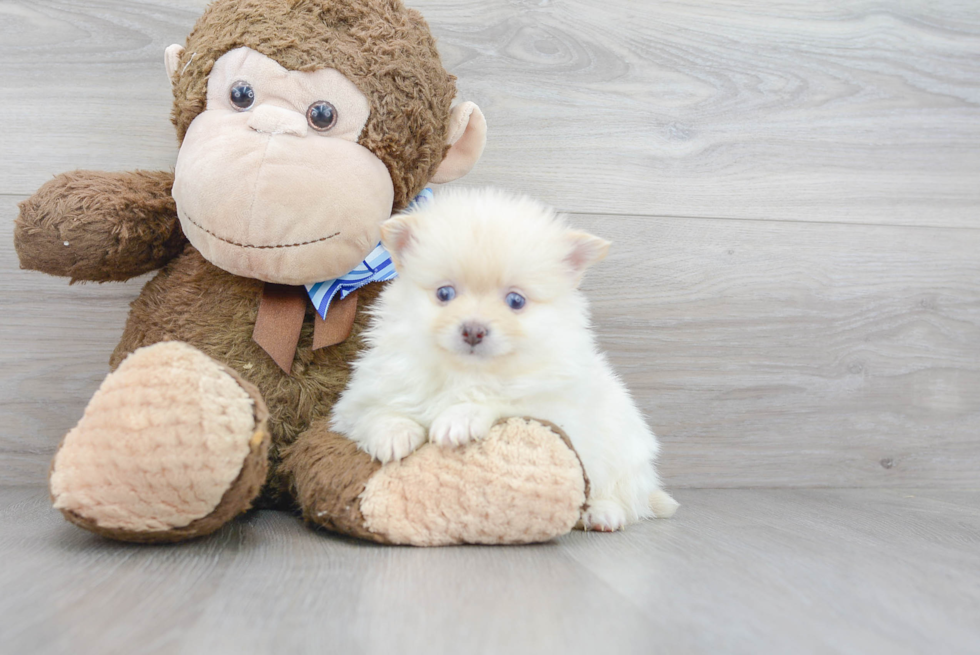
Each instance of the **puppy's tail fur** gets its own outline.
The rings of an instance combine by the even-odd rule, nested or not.
[[[657,518],[672,518],[680,504],[663,490],[659,489],[650,494],[648,498],[649,506]]]

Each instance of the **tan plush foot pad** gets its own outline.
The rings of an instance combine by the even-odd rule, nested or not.
[[[514,544],[546,541],[569,532],[578,521],[587,496],[587,481],[578,457],[559,430],[535,421],[514,418],[497,424],[486,439],[460,448],[442,448],[428,443],[404,460],[381,467],[367,482],[360,498],[360,510],[369,531],[382,536],[388,543],[430,546],[464,543],[479,544]]]
[[[67,434],[53,462],[49,485],[54,504],[70,521],[95,532],[120,540],[147,542],[181,540],[212,532],[232,517],[248,508],[265,480],[269,439],[266,428],[267,410],[257,390],[228,369],[185,343],[165,342],[137,350],[109,375],[91,400],[79,424]]]

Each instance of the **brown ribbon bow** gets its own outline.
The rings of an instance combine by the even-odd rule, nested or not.
[[[255,342],[266,351],[285,373],[290,373],[301,333],[309,298],[305,287],[265,283],[263,289],[252,337]],[[331,304],[325,321],[314,311],[313,350],[335,345],[344,341],[351,334],[357,306],[357,290],[340,300],[339,295]]]

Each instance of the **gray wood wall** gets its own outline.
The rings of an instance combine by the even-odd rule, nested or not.
[[[573,222],[615,241],[613,253],[587,282],[602,341],[664,441],[663,475],[671,487],[814,486],[913,486],[978,487],[980,464],[980,3],[954,0],[749,2],[696,0],[672,3],[637,0],[410,0],[427,16],[463,97],[481,104],[490,125],[489,149],[467,184],[491,184],[532,193],[570,213]],[[107,360],[143,279],[116,285],[78,285],[19,270],[10,237],[18,203],[52,175],[70,169],[170,168],[177,152],[169,114],[170,92],[162,64],[164,47],[184,40],[205,0],[1,0],[0,5],[0,432],[0,480],[9,484],[42,484],[51,454],[107,371]]]

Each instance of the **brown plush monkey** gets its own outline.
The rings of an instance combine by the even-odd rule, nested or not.
[[[55,455],[50,479],[53,502],[70,521],[105,536],[139,542],[176,541],[207,534],[253,505],[301,509],[308,522],[380,542],[419,544],[528,542],[548,539],[568,531],[578,518],[588,484],[576,455],[559,431],[531,420],[515,419],[499,424],[485,441],[450,451],[427,445],[401,462],[382,466],[326,427],[331,405],[345,385],[370,305],[382,284],[376,282],[331,305],[324,320],[314,310],[301,286],[348,274],[378,245],[380,224],[411,201],[429,182],[448,182],[467,173],[483,151],[486,122],[472,102],[451,107],[456,79],[444,70],[424,19],[395,0],[217,0],[206,10],[183,47],[170,46],[165,58],[175,97],[172,117],[181,145],[174,174],[73,172],[56,177],[22,205],[14,236],[22,267],[79,280],[118,281],[161,268],[133,304],[123,337],[109,361],[113,369]]]

